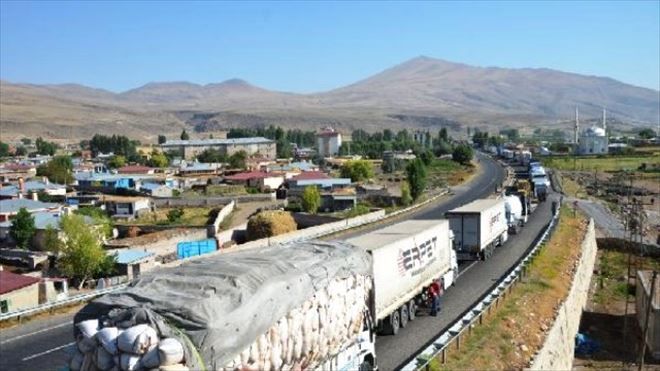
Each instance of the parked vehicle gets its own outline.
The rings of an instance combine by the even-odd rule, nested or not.
[[[362,248],[372,255],[372,268],[374,303],[372,310],[375,315],[376,324],[379,332],[386,334],[395,334],[411,320],[415,319],[417,307],[424,304],[428,286],[434,281],[442,279],[445,288],[453,284],[458,272],[456,254],[452,246],[452,234],[447,220],[412,220],[399,223],[347,240],[351,244]]]
[[[505,204],[503,199],[480,199],[450,211],[445,214],[455,238],[455,244],[458,260],[486,260],[492,255],[496,247],[501,245],[508,239],[507,231],[508,227],[505,215]]]

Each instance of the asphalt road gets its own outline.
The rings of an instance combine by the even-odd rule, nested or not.
[[[533,232],[539,230],[544,219],[547,224],[548,218],[539,217],[545,212],[549,218],[550,211],[544,207],[531,218],[530,227],[523,228],[522,234],[497,252],[491,260],[485,263],[479,263],[464,271],[455,287],[447,291],[444,300],[446,304],[441,315],[437,317],[420,317],[412,322],[395,337],[379,337],[377,349],[379,367],[383,370],[390,370],[395,368],[437,334],[453,319],[457,317],[464,311],[503,274],[524,251],[532,239]],[[47,317],[43,320],[30,321],[24,325],[0,331],[0,370],[55,370],[62,367],[66,361],[66,351],[72,343],[72,314]],[[465,185],[453,188],[451,197],[421,208],[400,218],[345,234],[340,237],[345,238],[385,226],[404,219],[430,219],[441,218],[445,212],[478,198],[491,194],[504,178],[504,170],[490,158],[480,157],[482,171]]]

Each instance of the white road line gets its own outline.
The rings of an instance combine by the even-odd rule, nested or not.
[[[31,355],[22,359],[22,361],[27,361],[53,352],[67,347],[72,345],[76,343],[75,342],[71,342],[55,348],[53,348],[43,352]]]
[[[58,328],[66,326],[71,326],[71,322],[67,322],[47,328],[30,333],[17,336],[11,338],[4,341],[0,342],[0,345],[2,345],[16,340],[34,335],[52,330]]]
[[[466,267],[466,268],[460,271],[457,277],[460,277],[462,275],[477,264],[478,262],[479,261],[475,261],[471,263]]]

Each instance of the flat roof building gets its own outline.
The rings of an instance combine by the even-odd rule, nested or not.
[[[259,137],[252,137],[248,138],[216,139],[190,140],[170,140],[160,145],[164,151],[175,150],[179,150],[185,159],[192,159],[201,153],[208,149],[213,149],[218,150],[223,154],[229,156],[240,151],[244,151],[250,156],[259,154],[271,160],[276,158],[276,142],[267,138]]]

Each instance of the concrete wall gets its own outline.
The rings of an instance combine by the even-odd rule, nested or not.
[[[656,278],[655,294],[651,295],[652,279],[652,271],[637,271],[636,298],[636,315],[640,329],[643,333],[644,326],[647,326],[647,320],[646,316],[647,310],[649,310],[648,325],[648,330],[646,339],[646,343],[648,347],[647,351],[655,360],[660,360],[660,299],[657,294],[660,290],[658,286],[660,278]],[[653,303],[650,303],[651,296],[653,299]],[[651,305],[650,311],[647,306]]]
[[[29,286],[9,292],[0,296],[0,302],[8,299],[8,311],[10,312],[22,309],[35,307],[35,306],[39,305],[39,283],[37,282]]]
[[[207,228],[200,228],[198,229],[183,229],[178,232],[174,232],[167,237],[160,238],[154,237],[153,241],[132,243],[135,239],[126,239],[127,243],[126,245],[122,245],[122,240],[113,241],[112,245],[106,246],[109,248],[120,248],[125,247],[143,250],[150,252],[152,252],[158,256],[164,256],[176,253],[177,245],[180,242],[202,240],[207,238]],[[144,236],[138,237],[143,238]]]
[[[581,245],[581,257],[573,277],[573,282],[567,297],[559,309],[553,325],[547,334],[544,344],[532,363],[530,370],[571,370],[573,365],[575,342],[575,337],[578,331],[582,312],[586,304],[597,252],[597,245],[593,220],[591,220],[584,239]]]
[[[171,198],[153,199],[153,204],[158,207],[188,207],[211,206],[224,205],[234,200],[238,202],[263,202],[275,200],[275,192],[272,193],[264,194],[246,195],[227,197],[215,197],[193,198],[189,199],[185,198]]]
[[[236,202],[232,200],[219,211],[217,216],[213,224],[209,226],[209,234],[208,232],[209,237],[215,236],[219,231],[220,224],[224,221],[224,219],[228,217],[235,208]]]

